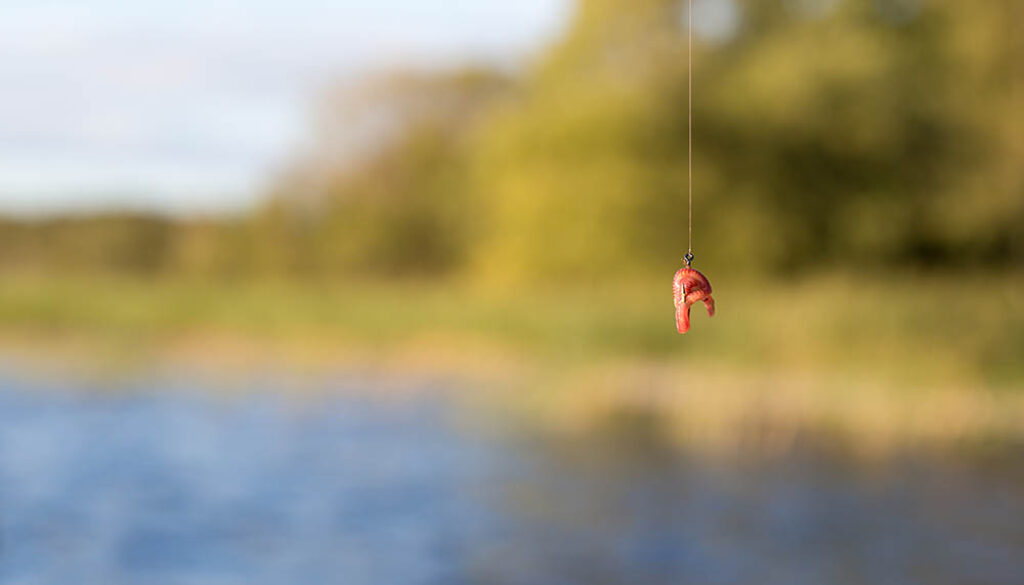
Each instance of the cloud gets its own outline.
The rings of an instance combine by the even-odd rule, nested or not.
[[[66,205],[109,204],[109,192],[129,193],[134,206],[177,209],[192,190],[220,200],[226,206],[249,202],[260,183],[306,132],[308,110],[319,90],[334,78],[393,63],[427,64],[480,59],[506,59],[522,54],[559,30],[568,3],[539,0],[503,1],[399,0],[332,2],[310,0],[210,2],[194,0],[161,3],[102,0],[56,2],[42,0],[8,7],[0,24],[0,94],[5,98],[0,120],[0,210],[49,209]]]

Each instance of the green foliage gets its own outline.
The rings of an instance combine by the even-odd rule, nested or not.
[[[1012,129],[1020,127],[1023,109],[1013,102],[1013,67],[1024,58],[1012,29],[1012,5],[1006,1],[967,6],[954,2],[904,3],[849,0],[829,7],[751,1],[743,3],[744,23],[733,38],[696,47],[695,95],[695,246],[704,263],[720,270],[788,270],[840,263],[858,266],[981,263],[1002,266],[1023,257],[1019,234],[1024,226],[1024,169]],[[482,244],[480,264],[507,277],[531,280],[615,274],[654,267],[666,272],[685,249],[686,77],[684,35],[673,15],[684,3],[670,1],[635,3],[606,0],[585,2],[567,37],[529,77],[527,96],[482,130],[483,196],[492,203],[492,231]]]
[[[610,269],[634,274],[673,264],[685,247],[685,175],[685,110],[678,99],[678,81],[685,78],[680,51],[671,41],[677,35],[678,20],[664,10],[667,3],[649,1],[636,6],[635,12],[614,2],[583,3],[578,24],[529,78],[525,97],[496,113],[481,130],[473,157],[478,167],[478,193],[487,202],[486,231],[481,239],[475,266],[488,278],[500,281],[593,279]]]
[[[318,152],[303,162],[281,183],[273,200],[255,215],[256,233],[271,233],[275,254],[291,254],[277,261],[278,272],[295,274],[340,274],[364,276],[389,276],[419,274],[447,274],[465,262],[476,203],[469,192],[466,135],[475,122],[474,114],[505,94],[510,84],[506,78],[486,71],[468,70],[445,75],[399,74],[369,80],[364,86],[330,102],[332,115],[326,115]],[[345,144],[354,135],[363,142]],[[340,154],[331,151],[345,145]]]
[[[107,214],[89,217],[71,217],[23,222],[8,220],[0,222],[0,265],[9,270],[97,273],[128,273],[152,275],[163,269],[174,239],[174,227],[172,222],[165,218],[127,214]]]
[[[452,72],[400,72],[371,78],[325,96],[311,148],[282,176],[265,203],[244,218],[182,221],[128,215],[0,223],[0,267],[9,270],[66,270],[236,278],[334,278],[457,275],[499,284],[636,278],[672,272],[687,247],[687,55],[683,0],[581,0],[566,33],[531,66],[512,76],[474,67]],[[837,0],[833,2],[736,0],[741,20],[733,33],[720,38],[695,38],[694,245],[699,265],[719,274],[811,271],[839,265],[853,269],[982,267],[996,270],[1018,268],[1024,260],[1024,74],[1024,41],[1016,28],[1021,15],[1015,0],[970,3],[953,0]]]

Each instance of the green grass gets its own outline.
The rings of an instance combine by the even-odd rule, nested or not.
[[[710,320],[695,306],[693,329],[685,337],[674,333],[671,300],[666,283],[493,293],[439,283],[419,282],[317,286],[279,283],[233,285],[192,282],[41,277],[9,279],[0,288],[0,331],[10,343],[22,338],[57,340],[68,338],[93,340],[97,347],[155,349],[170,340],[216,333],[277,345],[335,343],[381,351],[397,350],[424,339],[461,348],[481,346],[536,362],[573,365],[635,359],[721,365],[760,370],[814,372],[908,385],[949,384],[1020,388],[1024,376],[1024,308],[1018,292],[1024,282],[1010,278],[981,278],[951,287],[946,279],[910,278],[883,283],[833,275],[788,284],[716,282],[717,317]]]

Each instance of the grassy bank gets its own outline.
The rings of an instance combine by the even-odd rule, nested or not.
[[[683,440],[729,445],[744,435],[739,429],[759,429],[749,440],[788,443],[804,429],[822,427],[888,444],[896,442],[1024,437],[1024,303],[1019,294],[1024,281],[1007,277],[980,277],[952,284],[948,279],[911,277],[883,282],[846,276],[824,276],[781,285],[718,280],[715,294],[720,313],[712,320],[698,313],[688,336],[675,334],[668,286],[662,282],[616,287],[490,292],[436,283],[298,285],[293,283],[207,284],[197,282],[35,277],[8,278],[0,289],[0,341],[9,359],[32,359],[41,364],[75,360],[117,367],[159,362],[218,368],[372,368],[377,371],[459,375],[491,388],[511,390],[517,402],[566,428],[591,424],[624,407],[667,413],[680,424],[671,426]]]

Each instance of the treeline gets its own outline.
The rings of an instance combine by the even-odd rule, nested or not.
[[[126,274],[153,275],[186,269],[196,261],[189,254],[189,242],[195,229],[217,234],[203,245],[209,250],[223,249],[230,230],[226,221],[210,222],[202,226],[195,222],[180,222],[161,216],[132,213],[110,213],[87,216],[79,215],[31,220],[11,218],[0,219],[0,268],[7,274],[21,272],[45,272],[91,274]],[[221,270],[226,267],[209,265],[210,269]]]
[[[0,224],[0,262],[5,269],[30,266],[66,270],[303,278],[456,275],[504,283],[663,274],[674,269],[687,245],[687,146],[685,2],[678,0],[581,0],[565,36],[524,71],[509,74],[486,69],[382,75],[325,97],[315,146],[279,180],[263,205],[244,218],[190,221],[124,215]],[[1016,29],[1023,15],[1016,0],[970,3],[953,0],[838,0],[834,2],[743,0],[734,29],[698,37],[695,47],[694,247],[701,265],[718,271],[789,272],[839,266],[898,268],[978,266],[998,269],[1024,265],[1024,40]]]

